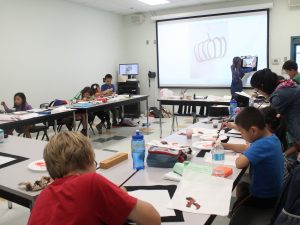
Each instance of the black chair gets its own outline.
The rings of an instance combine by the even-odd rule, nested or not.
[[[65,119],[60,119],[56,121],[57,123],[56,122],[57,128],[57,133],[58,131],[59,133],[64,125],[69,129],[67,130],[71,131],[73,127],[73,118],[63,118]],[[52,107],[55,101],[51,101],[50,103],[42,103],[40,106],[40,108],[47,108]],[[54,130],[55,122],[53,121],[49,121],[48,123],[44,123],[45,125],[48,124],[48,127],[53,127],[53,131]]]
[[[90,119],[89,117],[88,126],[89,124],[89,129],[92,130],[92,131],[95,137],[96,134],[94,130],[92,125],[93,125],[95,118],[95,116],[94,116]],[[77,132],[82,124],[82,120],[81,119],[79,125],[78,123]]]
[[[36,138],[37,140],[39,137],[40,132],[43,132],[42,140],[44,140],[45,137],[47,141],[49,141],[49,137],[47,132],[49,127],[46,125],[35,125],[28,131],[31,133],[37,133]],[[19,133],[18,132],[18,136],[24,135],[22,136],[25,137],[25,133],[23,132]]]

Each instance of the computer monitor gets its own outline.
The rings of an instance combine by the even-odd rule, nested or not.
[[[138,75],[139,73],[139,64],[135,63],[131,63],[133,64],[119,64],[119,74],[122,75]]]

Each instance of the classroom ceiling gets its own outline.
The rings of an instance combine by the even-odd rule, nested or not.
[[[167,4],[165,4],[153,6],[148,5],[137,0],[66,0],[76,3],[84,5],[91,7],[100,9],[104,10],[123,15],[126,15],[136,13],[140,13],[159,10],[175,8],[195,5],[206,4],[220,2],[229,2],[234,0],[168,0],[171,2]]]

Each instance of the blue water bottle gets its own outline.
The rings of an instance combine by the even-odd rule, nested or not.
[[[144,137],[142,133],[138,130],[136,130],[136,132],[132,135],[131,146],[132,155],[133,161],[133,168],[136,170],[144,169],[145,147]]]
[[[231,99],[230,104],[230,115],[232,116],[234,113],[235,108],[237,108],[238,104],[237,106],[237,101],[235,99]]]

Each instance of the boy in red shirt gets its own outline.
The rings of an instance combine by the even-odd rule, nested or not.
[[[120,225],[125,223],[127,219],[135,222],[141,225],[153,225],[160,224],[160,217],[156,210],[150,204],[129,196],[126,192],[95,172],[96,167],[95,162],[95,155],[91,144],[87,138],[80,133],[70,132],[62,132],[52,137],[44,150],[44,157],[48,171],[54,182],[41,192],[35,204],[27,225],[61,225],[78,225],[82,224],[95,225],[107,224],[112,225]]]

